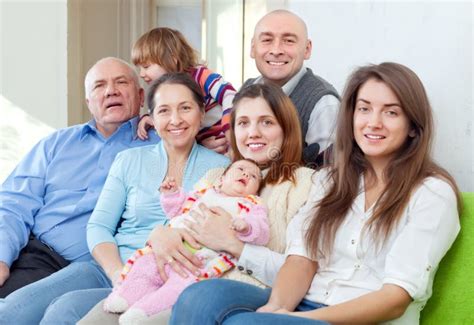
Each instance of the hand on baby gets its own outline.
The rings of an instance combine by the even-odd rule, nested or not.
[[[250,226],[244,219],[240,218],[235,218],[232,222],[232,224],[231,228],[236,231],[239,232],[244,233],[249,231]]]
[[[178,187],[174,178],[172,177],[166,177],[160,187],[160,192],[163,193],[167,194],[176,192],[178,191]]]

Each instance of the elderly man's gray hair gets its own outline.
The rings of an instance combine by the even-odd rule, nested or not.
[[[90,68],[86,74],[84,81],[85,93],[85,97],[88,98],[91,86],[91,73],[96,66],[100,63],[104,62],[105,61],[110,61],[110,60],[118,62],[122,64],[128,68],[130,72],[130,75],[138,88],[140,88],[139,77],[134,67],[129,63],[119,58],[113,57],[106,57],[99,60]]]

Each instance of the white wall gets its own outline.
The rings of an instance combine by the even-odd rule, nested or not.
[[[67,126],[67,0],[43,1],[36,0],[24,1],[0,0],[0,94],[18,107],[34,117],[55,128]]]
[[[150,28],[150,24],[154,19],[153,0],[0,0],[0,183],[22,157],[40,138],[56,129],[83,122],[91,118],[85,103],[83,87],[84,75],[91,65],[102,57],[115,56],[129,60],[132,41]]]
[[[55,129],[26,113],[17,107],[0,95],[0,173],[0,184],[7,177],[16,166],[19,161],[23,158],[38,141],[40,139],[52,133]]]
[[[434,150],[434,158],[454,176],[462,191],[474,191],[474,147],[473,68],[473,3],[466,1],[462,2],[446,1],[442,2],[426,1],[396,2],[370,1],[359,2],[353,1],[347,2],[288,0],[287,8],[302,17],[307,23],[310,37],[313,41],[313,55],[306,65],[334,84],[341,92],[346,79],[355,66],[386,61],[394,61],[406,65],[416,72],[424,83],[434,110],[436,125],[436,134]]]
[[[210,68],[223,76],[225,80],[230,81],[234,87],[239,87],[242,82],[242,35],[243,26],[242,23],[242,14],[243,8],[242,1],[236,0],[223,0],[221,1],[209,1],[205,2],[205,26],[206,30],[205,47],[206,52],[205,55],[209,68]]]
[[[201,53],[202,33],[201,29],[202,21],[202,0],[155,0],[156,4],[155,11],[156,9],[156,21],[154,25],[157,27],[166,27],[179,30],[189,42],[192,47]]]

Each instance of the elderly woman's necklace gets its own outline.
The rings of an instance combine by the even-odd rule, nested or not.
[[[183,176],[185,169],[187,159],[180,159],[175,161],[170,159],[169,161],[167,173],[166,177],[170,177],[174,178],[178,186],[180,186],[182,181]]]

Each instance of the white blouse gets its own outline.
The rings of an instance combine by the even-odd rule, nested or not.
[[[413,299],[403,316],[388,323],[391,324],[418,324],[420,312],[431,295],[434,277],[440,261],[451,246],[460,230],[460,225],[455,194],[449,184],[442,180],[430,177],[414,192],[398,224],[383,246],[377,246],[372,235],[362,229],[373,213],[372,208],[364,212],[365,200],[364,184],[361,180],[361,191],[348,214],[336,234],[333,250],[329,258],[318,258],[319,268],[305,299],[329,305],[341,303],[380,289],[383,284],[394,284],[406,290]],[[316,181],[311,190],[308,201],[300,210],[288,227],[287,236],[287,255],[309,256],[306,250],[302,230],[307,228],[309,221],[314,214],[313,206],[322,198],[329,185],[324,171],[320,171],[316,177]]]

